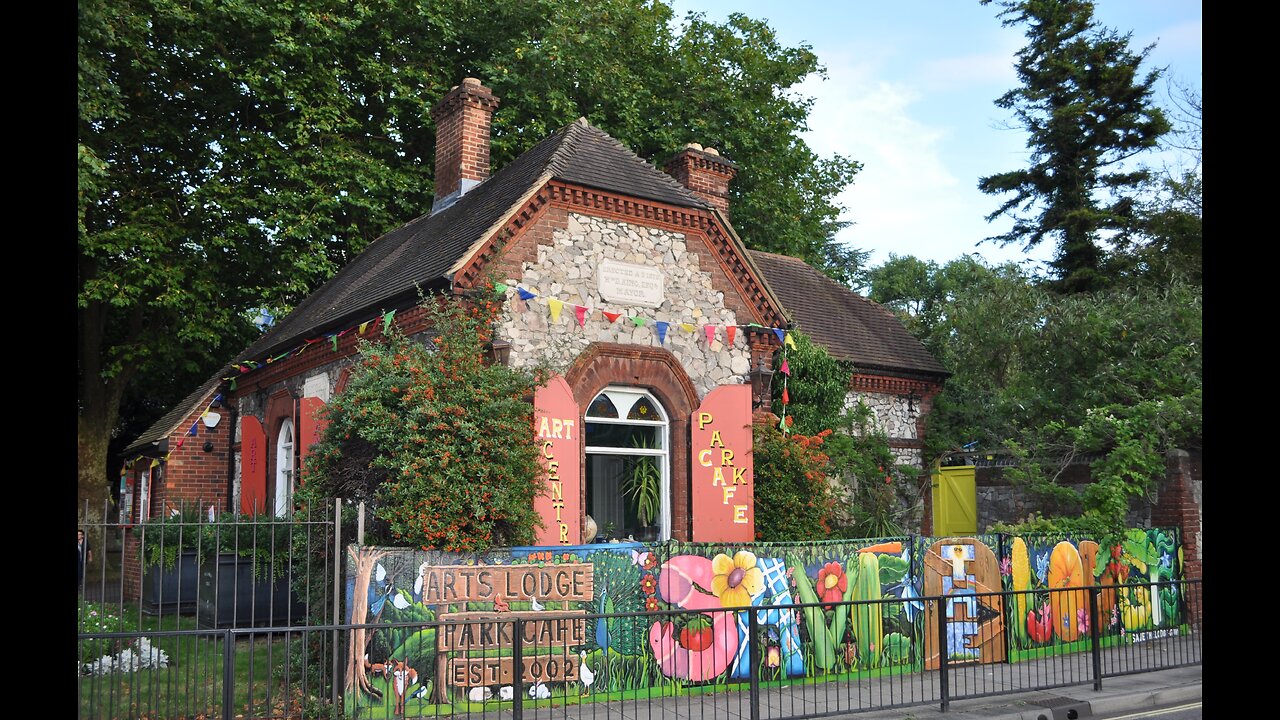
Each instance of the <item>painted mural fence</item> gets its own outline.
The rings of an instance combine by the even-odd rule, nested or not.
[[[1045,536],[903,537],[788,544],[624,543],[516,548],[471,555],[352,545],[340,553],[306,544],[336,562],[305,583],[318,587],[322,614],[246,615],[243,623],[210,627],[163,595],[155,616],[127,602],[90,601],[87,587],[80,608],[80,717],[420,717],[498,713],[597,717],[644,705],[644,712],[812,718],[830,712],[938,703],[966,697],[1100,681],[1104,677],[1199,662],[1199,580],[1184,580],[1179,536],[1163,529],[1141,529],[1101,541]],[[235,529],[250,539],[271,537],[276,528],[257,522]],[[321,520],[294,529],[324,531]]]
[[[361,629],[370,633],[394,632],[405,639],[385,663],[359,659],[365,678],[352,683],[344,706],[350,717],[367,718],[466,716],[565,717],[817,717],[831,713],[937,704],[945,710],[953,700],[1022,691],[1102,682],[1103,678],[1200,663],[1199,632],[1190,625],[1104,641],[1096,632],[1067,653],[1041,647],[1013,663],[953,662],[948,651],[955,636],[945,610],[950,598],[937,596],[911,599],[939,618],[936,634],[918,637],[920,652],[901,662],[859,663],[856,654],[834,658],[830,670],[805,670],[805,663],[818,663],[815,652],[787,653],[772,620],[781,614],[800,618],[801,640],[806,640],[805,614],[822,612],[851,619],[902,614],[906,601],[897,599],[710,609],[700,612],[708,625],[690,624],[690,614],[672,610],[606,615],[555,610],[477,613],[428,624],[365,625]],[[628,657],[614,649],[611,628],[648,635],[650,653]],[[1198,609],[1200,581],[1162,581],[1159,590],[1172,588]],[[977,602],[999,605],[1012,600],[1016,592],[976,593]],[[1075,587],[1049,591],[1050,597],[1081,591]],[[929,657],[938,657],[938,666],[930,671],[924,665]],[[1101,587],[1083,590],[1096,603]],[[739,637],[737,621],[745,615],[745,632]],[[443,674],[432,674],[432,655]],[[667,630],[687,623],[676,637]]]
[[[370,679],[398,661],[413,669],[421,712],[436,714],[476,710],[469,703],[511,702],[517,690],[529,689],[529,699],[627,699],[715,693],[753,682],[814,683],[905,675],[964,665],[1012,664],[1132,644],[1135,639],[1181,636],[1190,631],[1177,532],[1139,529],[1102,543],[1068,538],[991,535],[949,538],[910,537],[785,544],[630,543],[509,549],[475,557],[383,548],[350,548],[348,596],[367,597],[373,615],[347,617],[349,622],[379,620],[393,627],[372,629],[351,647],[347,663],[358,681],[348,684],[347,707],[367,707],[374,718],[382,696]],[[440,623],[411,633],[401,623]]]

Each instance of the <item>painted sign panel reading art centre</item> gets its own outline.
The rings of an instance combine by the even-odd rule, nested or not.
[[[751,407],[751,389],[749,385],[724,385],[712,390],[692,416],[691,510],[694,518],[692,539],[696,542],[750,542],[754,540],[754,520]]]
[[[581,540],[581,475],[579,433],[579,408],[567,383],[563,377],[556,375],[534,393],[535,440],[539,449],[540,460],[547,469],[546,489],[535,500],[534,508],[544,523],[536,538],[537,545],[577,545]]]

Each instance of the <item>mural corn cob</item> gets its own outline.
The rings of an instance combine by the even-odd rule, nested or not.
[[[1012,589],[1018,593],[1012,597],[1014,608],[1014,620],[1012,624],[1018,648],[1025,648],[1029,646],[1029,637],[1027,629],[1028,601],[1028,594],[1031,589],[1031,579],[1029,555],[1025,541],[1020,537],[1015,537],[1012,543],[1011,560]]]
[[[873,604],[855,604],[851,606],[851,622],[858,652],[859,667],[879,667],[882,647],[883,631],[882,605],[878,603]],[[849,585],[849,599],[856,601],[872,601],[881,599],[881,591],[879,565],[879,556],[873,553],[861,553],[856,559],[856,564],[850,563],[852,574]]]
[[[824,670],[831,670],[836,664],[836,646],[845,638],[845,625],[850,616],[845,614],[844,609],[837,609],[833,614],[831,624],[827,625],[827,612],[820,607],[814,606],[804,608],[805,625],[809,627],[809,638],[813,645],[813,663]],[[805,573],[796,573],[794,577],[801,602],[819,602],[818,593],[813,588],[813,583]],[[851,582],[844,595],[844,600],[848,601],[854,588]],[[797,568],[804,568],[804,564],[798,564],[795,560],[787,559],[788,564]]]

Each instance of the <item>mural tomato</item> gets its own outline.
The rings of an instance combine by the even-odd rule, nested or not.
[[[1031,640],[1036,643],[1045,643],[1050,641],[1052,637],[1052,615],[1049,605],[1047,604],[1038,609],[1029,610],[1027,614],[1026,627]]]
[[[712,645],[714,636],[711,626],[706,621],[700,622],[695,622],[680,630],[679,641],[681,646],[691,651],[696,652],[704,650]]]
[[[1047,584],[1050,590],[1051,617],[1054,633],[1061,639],[1068,642],[1076,640],[1079,634],[1077,615],[1079,609],[1087,607],[1087,592],[1083,590],[1060,591],[1059,588],[1074,588],[1082,586],[1084,582],[1080,555],[1075,546],[1067,541],[1062,541],[1055,546],[1050,556]]]

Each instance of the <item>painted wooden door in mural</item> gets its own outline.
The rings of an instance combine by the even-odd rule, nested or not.
[[[977,534],[975,469],[973,465],[944,467],[938,468],[932,475],[934,533],[938,535],[964,535]]]
[[[1005,661],[1004,616],[1000,595],[981,597],[982,593],[1002,591],[998,560],[994,552],[983,543],[973,538],[956,537],[943,539],[932,544],[923,557],[923,596],[950,596],[954,598],[942,603],[947,619],[946,651],[949,663],[992,663]],[[938,669],[940,662],[938,604],[926,603],[925,648],[926,669]]]

